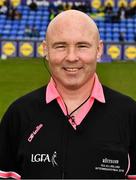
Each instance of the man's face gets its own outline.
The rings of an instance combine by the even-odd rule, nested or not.
[[[99,57],[100,59],[100,52],[102,48],[102,44],[100,43],[99,42],[97,35],[91,29],[85,26],[80,25],[75,23],[68,23],[66,26],[66,23],[62,23],[57,26],[49,33],[47,43],[47,56],[50,69],[53,77],[57,85],[59,85],[69,89],[77,89],[83,86],[87,83],[89,83],[93,76],[95,72],[96,68],[96,62]]]

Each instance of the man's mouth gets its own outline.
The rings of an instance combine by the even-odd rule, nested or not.
[[[76,72],[81,69],[81,67],[77,68],[78,67],[64,67],[64,70],[68,72]]]

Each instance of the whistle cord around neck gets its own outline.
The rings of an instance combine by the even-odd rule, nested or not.
[[[63,101],[65,106],[67,115],[66,116],[67,118],[72,120],[73,123],[75,123],[75,117],[71,115],[75,112],[87,102],[90,97],[90,94],[85,101],[82,102],[84,103],[82,103],[75,109],[69,114],[68,112],[68,108],[65,102],[64,103],[64,99]],[[46,59],[46,55],[43,60],[44,64],[44,66],[46,69],[46,70],[52,78],[55,83],[55,80],[52,75],[46,64],[45,59]],[[63,98],[62,97],[62,99],[63,99]]]
[[[75,117],[71,115],[75,112],[81,107],[89,100],[90,96],[90,94],[85,101],[84,101],[75,109],[69,114],[68,112],[68,108],[66,104],[65,105],[65,101],[64,103],[66,110],[67,115],[66,115],[68,119],[72,119],[72,122],[76,123],[75,122]]]

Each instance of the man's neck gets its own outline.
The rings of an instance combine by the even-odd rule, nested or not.
[[[85,85],[77,89],[68,89],[64,87],[60,86],[57,86],[57,89],[59,93],[63,99],[68,109],[68,111],[69,113],[73,111],[76,108],[82,103],[91,95],[94,83],[95,78],[93,77],[85,84],[83,84]]]

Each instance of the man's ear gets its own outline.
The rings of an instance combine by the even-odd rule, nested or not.
[[[48,53],[47,46],[47,42],[45,40],[42,42],[43,50],[43,55],[48,62]]]
[[[101,39],[99,42],[97,55],[97,59],[98,61],[101,57],[103,53],[103,47],[104,49],[103,41]]]

